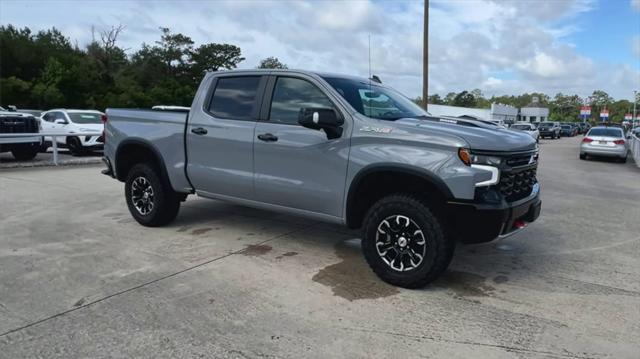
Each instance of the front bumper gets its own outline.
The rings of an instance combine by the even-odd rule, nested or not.
[[[474,202],[463,202],[449,201],[448,206],[448,212],[453,223],[454,234],[462,243],[469,244],[489,242],[499,237],[506,237],[521,230],[539,217],[541,209],[541,201],[539,197],[539,186],[537,185],[531,195],[521,200],[509,203],[504,201],[498,204],[493,204]]]

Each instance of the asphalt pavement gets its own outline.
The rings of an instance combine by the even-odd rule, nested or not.
[[[625,164],[600,160],[579,161],[577,148],[581,137],[542,141],[539,177],[542,187],[543,210],[540,219],[518,235],[485,245],[459,246],[449,271],[433,285],[420,290],[399,289],[380,282],[368,268],[360,252],[358,234],[337,226],[193,197],[184,204],[175,223],[163,228],[144,228],[133,221],[124,203],[123,184],[101,174],[99,165],[56,168],[0,169],[0,358],[42,357],[47,358],[154,358],[203,357],[256,358],[411,357],[456,358],[637,358],[640,351],[640,169],[631,161]]]

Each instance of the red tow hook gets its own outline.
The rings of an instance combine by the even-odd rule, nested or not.
[[[527,225],[527,223],[525,221],[521,220],[516,220],[514,223],[514,227],[517,229],[522,229],[526,227]]]

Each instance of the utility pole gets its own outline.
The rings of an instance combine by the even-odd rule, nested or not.
[[[633,111],[632,126],[633,128],[634,123],[637,119],[636,105],[637,99],[637,90],[634,90],[633,107]]]
[[[424,0],[424,8],[423,31],[423,89],[422,94],[423,106],[425,110],[427,110],[428,96],[428,20],[429,4],[429,0]]]

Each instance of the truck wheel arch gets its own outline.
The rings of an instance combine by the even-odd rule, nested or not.
[[[118,180],[125,181],[128,172],[135,164],[144,162],[151,163],[159,170],[162,177],[169,180],[165,164],[160,152],[151,144],[144,140],[138,139],[128,139],[121,142],[116,150],[115,161],[115,171]]]
[[[349,186],[346,202],[345,221],[349,228],[359,228],[369,207],[379,199],[387,195],[395,193],[410,193],[423,196],[426,201],[436,205],[444,204],[446,200],[454,198],[452,192],[442,180],[430,171],[413,166],[401,164],[378,164],[364,167],[354,177]],[[393,179],[393,185],[388,184]]]

